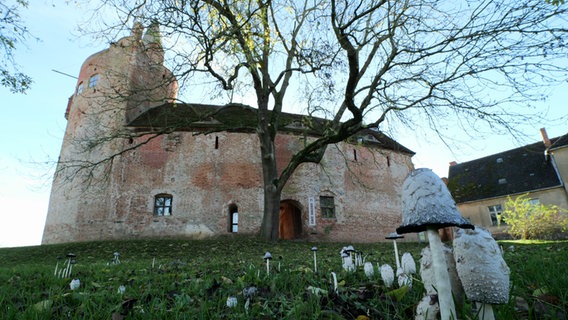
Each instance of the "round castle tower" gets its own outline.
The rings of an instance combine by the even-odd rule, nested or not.
[[[94,54],[87,58],[81,67],[75,92],[70,98],[65,113],[67,123],[58,164],[54,178],[42,243],[73,241],[99,238],[94,234],[85,234],[85,231],[105,233],[104,227],[97,229],[93,225],[108,218],[108,214],[113,211],[110,194],[112,190],[112,181],[111,177],[112,161],[107,161],[124,149],[126,139],[119,138],[125,136],[124,125],[141,114],[154,106],[173,101],[177,95],[177,83],[171,72],[163,66],[164,56],[158,24],[151,24],[146,31],[140,23],[135,23],[130,35],[110,44],[109,48]],[[80,208],[92,208],[88,214]]]

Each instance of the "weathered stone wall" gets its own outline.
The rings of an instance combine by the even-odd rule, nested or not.
[[[113,162],[110,192],[100,194],[101,198],[108,196],[108,209],[94,207],[81,205],[85,199],[64,199],[76,212],[69,211],[69,215],[85,216],[75,223],[76,233],[70,240],[68,234],[62,233],[53,241],[156,237],[187,237],[196,238],[229,233],[229,205],[237,205],[239,213],[239,233],[254,234],[259,231],[263,212],[261,167],[258,140],[254,133],[219,133],[207,135],[180,132],[156,138]],[[345,143],[329,146],[321,164],[302,164],[282,192],[282,201],[294,201],[301,211],[302,233],[299,237],[313,240],[365,242],[383,241],[385,236],[401,223],[400,196],[401,183],[412,168],[410,156],[388,150],[368,148]],[[173,195],[172,216],[153,216],[154,196],[163,193]],[[336,218],[321,217],[319,195],[334,196],[336,208]],[[286,154],[295,150],[298,136],[281,134],[278,138],[277,154]],[[315,199],[316,226],[308,226],[308,197]],[[124,140],[124,148],[131,144]],[[47,228],[45,232],[59,232]],[[141,137],[135,144],[148,137]],[[357,161],[352,155],[357,152]]]

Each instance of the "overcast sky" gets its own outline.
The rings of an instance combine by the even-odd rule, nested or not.
[[[107,44],[91,43],[86,39],[77,39],[75,30],[80,17],[85,13],[79,8],[66,5],[64,1],[34,0],[22,14],[32,34],[41,41],[29,40],[26,47],[20,46],[16,52],[16,59],[23,69],[34,81],[32,88],[26,95],[14,94],[0,87],[0,173],[0,214],[2,218],[0,225],[0,247],[40,245],[47,210],[53,166],[44,165],[57,159],[66,123],[64,114],[68,99],[73,94],[81,64],[88,56],[105,48]],[[514,138],[506,136],[493,136],[473,141],[454,128],[448,128],[455,131],[456,140],[451,142],[454,147],[453,153],[437,138],[404,131],[393,138],[418,154],[413,159],[415,166],[432,168],[439,176],[447,176],[449,161],[463,162],[521,146]],[[568,115],[568,86],[551,89],[551,99],[538,106],[544,110],[548,108],[550,121],[546,123],[533,122],[524,129],[528,138],[522,144],[534,143],[541,140],[539,128],[546,127],[550,137],[555,137],[568,133],[568,124],[554,120]]]

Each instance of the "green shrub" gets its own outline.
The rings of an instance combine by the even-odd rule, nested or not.
[[[508,231],[514,238],[529,239],[551,239],[557,237],[559,233],[566,231],[568,224],[568,219],[566,211],[554,205],[532,204],[530,202],[529,194],[524,194],[514,199],[509,196],[502,214],[502,219],[509,227]]]

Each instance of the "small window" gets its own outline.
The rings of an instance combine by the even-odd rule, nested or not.
[[[335,211],[334,197],[330,196],[320,196],[320,205],[322,218],[336,218]]]
[[[95,86],[96,86],[96,83],[97,85],[99,79],[99,75],[97,74],[96,74],[92,76],[91,77],[89,80],[89,88],[91,88]]]
[[[503,222],[502,219],[501,212],[502,214],[502,206],[500,205],[492,205],[494,206],[489,206],[488,209],[490,215],[491,221],[491,225],[494,226],[498,226]]]
[[[496,163],[503,163],[503,158],[497,158],[496,161]]]
[[[238,212],[233,212],[231,215],[231,232],[236,233],[238,232]]]
[[[154,215],[157,216],[168,216],[172,215],[172,195],[166,194],[160,194],[155,196],[154,203]]]
[[[506,178],[501,178],[498,180],[498,184],[503,185],[501,184],[506,184],[507,182]]]
[[[76,94],[79,95],[83,92],[83,89],[84,85],[82,81],[78,86],[77,89]]]
[[[229,232],[233,233],[237,233],[238,231],[238,218],[239,220],[238,207],[233,204],[229,206]]]

